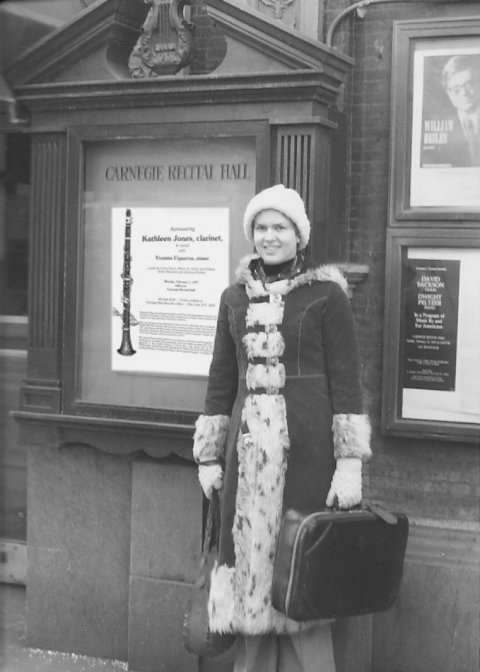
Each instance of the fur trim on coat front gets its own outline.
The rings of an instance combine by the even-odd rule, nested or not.
[[[293,290],[303,285],[310,284],[315,281],[325,282],[327,281],[334,282],[340,286],[344,292],[348,295],[348,282],[337,266],[330,264],[308,269],[299,275],[292,278],[279,280],[264,286],[262,281],[253,277],[250,266],[253,261],[260,258],[257,254],[252,254],[244,257],[240,261],[236,271],[236,277],[238,281],[244,284],[249,298],[257,298],[274,294],[285,295],[289,293]]]
[[[361,456],[364,460],[370,455],[368,418],[362,415],[359,363],[346,281],[337,267],[328,265],[308,269],[290,277],[264,284],[256,275],[254,254],[242,260],[237,275],[239,281],[222,294],[212,368],[217,377],[208,388],[215,391],[215,409],[231,414],[226,453],[227,458],[221,499],[222,517],[217,565],[212,572],[209,599],[209,622],[212,632],[234,632],[246,635],[294,633],[309,627],[312,623],[296,622],[272,607],[271,594],[275,554],[282,515],[286,507],[324,507],[334,469],[335,456]],[[214,418],[221,417],[228,423],[228,416],[201,416],[197,424],[195,459],[213,459],[223,454],[225,437],[216,438],[217,427]],[[240,383],[234,400],[231,392],[233,375]],[[298,290],[298,296],[290,296],[293,290]],[[217,400],[224,398],[223,407]]]
[[[297,632],[307,626],[292,620],[274,609],[271,604],[271,589],[273,577],[273,564],[282,514],[282,506],[289,442],[285,404],[283,395],[261,395],[247,396],[243,416],[251,432],[245,439],[240,432],[237,444],[239,469],[233,535],[235,547],[235,568],[216,566],[212,572],[209,605],[210,628],[217,632],[239,632],[252,635],[270,632],[285,633]]]

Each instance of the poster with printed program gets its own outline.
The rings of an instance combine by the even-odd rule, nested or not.
[[[406,283],[405,292],[405,324],[403,376],[403,388],[455,391],[456,382],[456,368],[460,261],[456,260],[420,259],[412,258],[407,260],[404,277]]]
[[[229,280],[229,209],[225,207],[137,207],[129,209],[114,207],[112,211],[112,325],[111,362],[113,371],[145,372],[172,375],[207,376],[211,359],[220,295],[218,288],[227,287]]]
[[[480,423],[480,354],[479,345],[480,323],[480,304],[478,300],[478,289],[480,285],[479,249],[410,247],[402,267],[402,314],[400,375],[401,401],[401,417],[407,419],[476,424]]]

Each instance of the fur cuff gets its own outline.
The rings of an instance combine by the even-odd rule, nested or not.
[[[193,455],[196,462],[202,462],[206,460],[210,460],[221,459],[224,455],[230,417],[226,415],[200,415],[197,420],[195,425],[196,429],[194,435]]]
[[[371,456],[370,442],[371,430],[369,419],[367,415],[359,414],[335,414],[333,417],[333,427],[334,455],[336,459],[341,458],[350,458],[354,457],[359,458],[364,462],[369,460]]]

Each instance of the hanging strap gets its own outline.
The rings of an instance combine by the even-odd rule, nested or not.
[[[217,551],[219,546],[220,526],[220,504],[218,491],[214,489],[211,498],[208,502],[208,507],[205,528],[203,537],[202,556],[201,555],[199,574],[196,583],[197,587],[203,586],[208,577],[208,570],[207,561],[209,552],[214,547]]]

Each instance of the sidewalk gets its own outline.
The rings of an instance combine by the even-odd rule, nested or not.
[[[25,609],[25,586],[10,584],[0,584],[0,672],[125,672],[128,668],[126,662],[108,660],[88,657],[79,655],[33,649],[26,646]]]

